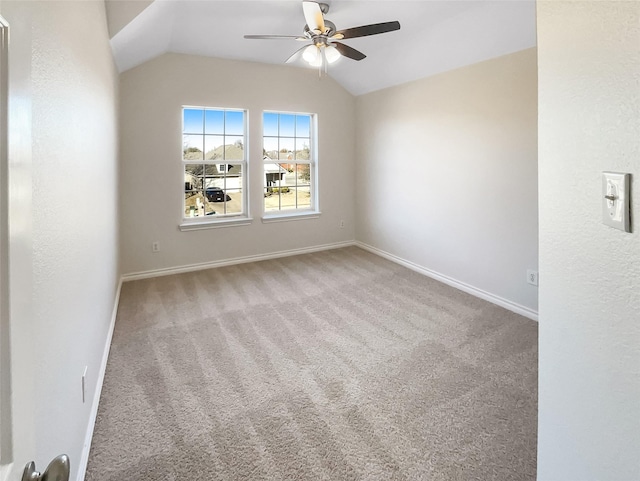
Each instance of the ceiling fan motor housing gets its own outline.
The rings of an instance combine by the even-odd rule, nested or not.
[[[315,36],[322,36],[331,37],[336,31],[336,27],[334,23],[330,21],[325,19],[324,24],[326,28],[325,32],[318,35],[310,29],[308,25],[305,25],[304,31],[304,35],[309,38],[313,38]]]

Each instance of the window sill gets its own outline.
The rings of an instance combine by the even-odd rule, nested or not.
[[[185,231],[199,230],[221,228],[228,227],[249,225],[252,223],[253,219],[249,217],[242,217],[240,218],[236,218],[220,220],[211,220],[192,222],[184,222],[179,225],[179,230],[184,232]]]
[[[304,212],[300,212],[281,214],[265,214],[262,218],[262,223],[282,222],[302,220],[319,218],[322,212],[316,211],[306,211]]]

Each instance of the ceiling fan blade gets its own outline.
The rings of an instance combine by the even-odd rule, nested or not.
[[[286,39],[305,40],[309,40],[305,37],[296,36],[276,35],[244,35],[245,40],[246,39]]]
[[[317,33],[324,33],[325,31],[324,17],[319,4],[317,2],[309,1],[303,1],[303,11],[306,23],[311,31],[315,31]]]
[[[285,62],[286,63],[291,63],[296,61],[301,56],[303,52],[308,46],[307,44],[294,52]]]
[[[350,28],[336,32],[332,38],[339,39],[347,39],[367,36],[385,33],[401,29],[399,21],[393,21],[391,22],[386,22]]]
[[[341,55],[359,61],[367,57],[366,55],[359,51],[351,47],[341,43],[337,42],[332,42],[331,45],[335,46],[335,47]]]

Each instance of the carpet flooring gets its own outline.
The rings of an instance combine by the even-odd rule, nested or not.
[[[537,323],[437,282],[356,247],[124,283],[86,476],[86,481],[295,480],[447,480],[535,480],[537,420]]]

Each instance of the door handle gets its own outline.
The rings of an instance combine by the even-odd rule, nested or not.
[[[53,459],[42,474],[36,471],[35,463],[32,461],[26,465],[22,477],[22,481],[69,481],[70,471],[70,463],[68,455],[62,454]]]

